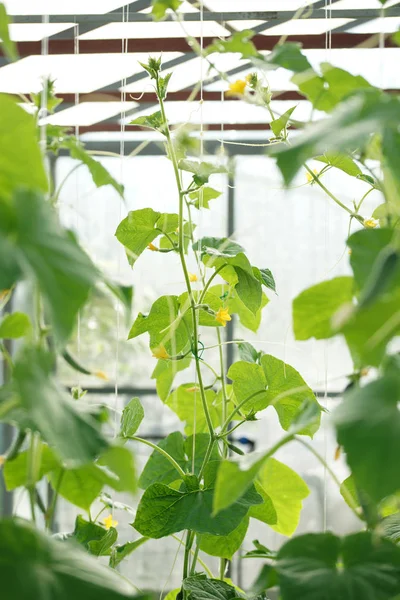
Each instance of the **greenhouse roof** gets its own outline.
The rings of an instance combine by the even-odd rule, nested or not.
[[[229,84],[208,72],[206,62],[197,56],[186,39],[187,35],[200,39],[205,48],[215,38],[224,38],[235,32],[250,28],[254,33],[253,42],[260,52],[268,53],[283,35],[289,40],[301,43],[312,65],[327,61],[365,77],[371,82],[395,93],[400,89],[400,74],[389,67],[400,59],[400,50],[393,42],[390,35],[400,28],[400,0],[388,0],[383,11],[378,0],[250,0],[204,0],[202,11],[199,0],[184,0],[180,9],[180,20],[170,13],[164,21],[154,22],[150,13],[152,0],[139,0],[126,4],[118,0],[70,0],[66,2],[47,0],[5,0],[5,6],[12,19],[11,36],[17,43],[19,60],[9,65],[0,54],[0,92],[27,94],[40,90],[44,76],[55,79],[55,92],[65,100],[48,122],[61,125],[82,127],[82,131],[119,131],[122,120],[128,124],[132,114],[144,112],[155,103],[155,94],[138,61],[147,61],[148,54],[162,53],[164,68],[173,70],[168,99],[169,116],[173,123],[183,119],[197,125],[200,121],[211,129],[221,124],[228,129],[262,129],[266,126],[257,107],[242,108],[242,102],[234,97],[228,105],[223,94]],[[231,81],[243,77],[251,71],[251,65],[238,54],[212,55],[213,62]],[[277,69],[268,81],[275,97],[284,103],[292,100],[307,102],[295,89],[286,70]],[[184,100],[200,100],[199,80],[204,80],[201,94],[204,104],[200,118],[197,105],[184,108]]]

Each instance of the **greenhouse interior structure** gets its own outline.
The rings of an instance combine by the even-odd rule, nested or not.
[[[400,600],[400,30],[400,0],[39,0],[2,0],[0,12],[0,599],[14,600]]]

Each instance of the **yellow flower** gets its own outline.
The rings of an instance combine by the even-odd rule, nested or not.
[[[215,316],[215,318],[221,325],[225,327],[227,322],[231,321],[231,317],[229,313],[229,309],[227,308],[220,307],[218,311]]]
[[[378,220],[375,219],[371,217],[372,218],[364,219],[363,223],[366,228],[375,228],[378,224]]]
[[[106,529],[108,530],[112,527],[116,527],[118,525],[118,521],[114,520],[111,514],[110,513],[107,517],[103,518],[103,522]]]
[[[314,182],[314,178],[313,177],[309,171],[306,171],[306,176],[308,183],[310,183]],[[317,169],[313,169],[313,173],[316,175],[318,175],[318,173]]]
[[[336,448],[334,458],[335,461],[339,460],[339,459],[341,455],[341,447],[339,444]]]
[[[1,469],[4,464],[6,460],[6,457],[4,455],[0,455],[0,467]]]
[[[189,273],[189,281],[192,282],[197,282],[198,280],[198,279],[197,275],[193,273]]]
[[[150,243],[151,244],[148,244],[147,248],[152,251],[158,251],[158,249],[154,244]]]
[[[109,377],[107,375],[104,371],[98,370],[99,371],[95,371],[94,374],[96,377],[105,381],[109,381]]]
[[[165,345],[160,344],[157,348],[152,349],[152,355],[154,358],[161,359],[168,359],[169,357],[169,355],[166,350],[164,346]]]
[[[244,94],[245,89],[247,85],[247,81],[245,80],[236,80],[236,81],[230,84],[229,85],[229,89],[226,93],[227,96],[242,95]]]

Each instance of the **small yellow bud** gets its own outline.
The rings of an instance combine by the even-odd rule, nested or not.
[[[164,346],[162,344],[156,348],[152,349],[152,355],[154,358],[161,359],[168,359],[169,357],[169,355],[166,350]]]
[[[306,171],[306,176],[308,183],[310,183],[314,182],[314,178],[313,177],[309,171]],[[313,169],[313,173],[316,175],[318,175],[318,173],[317,169]]]
[[[341,455],[341,447],[339,444],[336,448],[334,458],[335,461],[339,460],[339,459]]]
[[[118,525],[118,521],[114,520],[113,519],[112,515],[111,514],[104,518],[103,519],[103,523],[106,529],[108,530],[112,527],[116,527]]]
[[[229,309],[221,307],[217,312],[215,316],[216,321],[220,323],[221,325],[225,327],[227,322],[231,321],[231,317],[229,313]]]
[[[348,249],[348,254],[351,255],[352,253],[352,249]]]
[[[96,377],[105,381],[109,381],[109,378],[105,372],[101,370],[98,370],[93,373]]]
[[[148,244],[147,248],[152,251],[158,251],[158,249],[154,244],[150,243],[151,244]]]
[[[371,217],[367,219],[364,219],[363,223],[366,228],[373,228],[377,227],[379,221]]]
[[[197,275],[193,273],[189,273],[189,281],[192,282],[197,282],[198,280],[198,279]]]
[[[247,85],[247,81],[245,80],[236,80],[236,81],[230,84],[229,83],[229,88],[227,92],[226,90],[226,95],[229,96],[239,95],[239,96],[244,94],[245,89]]]
[[[6,457],[4,455],[0,455],[0,469],[2,468],[6,460]]]

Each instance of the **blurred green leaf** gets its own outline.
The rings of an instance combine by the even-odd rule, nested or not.
[[[16,339],[24,336],[28,334],[31,330],[31,323],[29,318],[26,314],[19,312],[15,312],[7,315],[6,314],[0,323],[0,338],[11,339]]]
[[[135,397],[124,407],[121,418],[120,431],[120,435],[124,438],[128,438],[134,435],[138,429],[145,415],[144,410],[139,398]]]
[[[282,114],[280,117],[272,121],[271,121],[270,125],[273,132],[276,137],[279,137],[286,128],[292,114],[296,107],[297,106],[293,106]]]
[[[152,0],[152,16],[156,21],[161,20],[166,17],[166,11],[169,9],[173,10],[174,12],[177,11],[182,3],[182,0]]]
[[[6,460],[3,469],[4,481],[6,485],[6,489],[10,491],[18,487],[32,485],[41,480],[45,474],[59,467],[60,462],[51,448],[45,444],[40,444],[40,467],[38,472],[33,471],[33,475],[36,475],[35,480],[32,481],[30,477],[29,460],[29,456],[27,451],[20,452],[13,460]]]
[[[327,151],[324,155],[318,156],[313,159],[336,168],[342,171],[351,176],[357,177],[363,174],[360,169],[353,159],[349,156],[345,154],[337,152],[333,152]]]
[[[213,41],[213,43],[206,48],[206,52],[208,55],[214,53],[240,53],[242,58],[263,57],[257,50],[254,44],[251,40],[256,33],[250,29],[247,30],[236,32],[228,39],[217,39]]]
[[[142,116],[135,119],[128,124],[131,125],[137,125],[143,127],[150,128],[160,132],[164,135],[166,135],[167,128],[161,113],[162,112],[158,111],[150,115]]]
[[[100,187],[108,185],[112,186],[123,199],[124,195],[124,186],[116,181],[102,164],[97,160],[93,158],[75,138],[71,138],[68,143],[71,158],[78,160],[87,166],[96,187]]]
[[[10,38],[9,28],[10,20],[7,14],[6,9],[3,3],[0,3],[0,44],[5,55],[10,61],[16,61],[18,57],[17,49],[14,41]]]
[[[209,209],[209,202],[221,196],[223,192],[220,192],[208,186],[205,186],[198,190],[189,194],[189,197],[193,206],[199,210],[202,208]]]
[[[162,359],[158,360],[157,364],[151,376],[151,378],[156,380],[156,386],[157,394],[164,403],[171,391],[174,380],[177,373],[188,368],[191,363],[191,357],[189,356],[180,360],[168,360]]]

